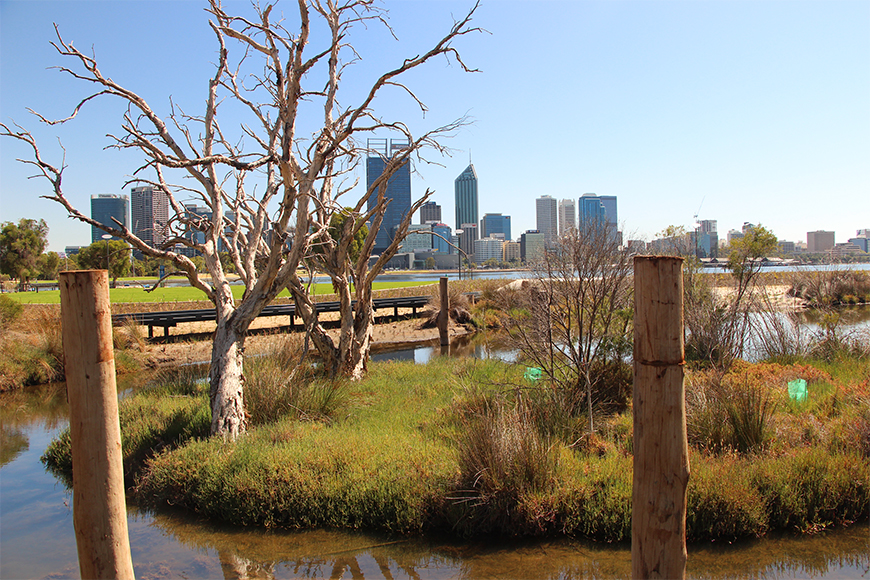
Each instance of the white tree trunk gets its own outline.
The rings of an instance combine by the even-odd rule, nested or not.
[[[212,411],[211,435],[220,435],[226,440],[234,441],[246,431],[247,423],[243,394],[244,381],[243,364],[244,336],[238,335],[226,319],[219,318],[213,344],[211,365],[209,375],[211,413]]]
[[[369,302],[357,301],[358,311],[354,318],[354,323],[352,343],[346,351],[341,353],[344,367],[342,374],[353,381],[361,380],[367,371],[367,364],[370,354],[373,332],[373,326],[374,322],[372,306],[369,297]]]

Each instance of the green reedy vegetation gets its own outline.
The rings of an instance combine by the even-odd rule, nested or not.
[[[611,542],[630,539],[632,468],[632,410],[597,417],[598,431],[576,438],[576,430],[539,421],[540,406],[551,405],[551,387],[523,380],[524,367],[501,362],[439,357],[424,366],[406,362],[372,363],[368,376],[358,383],[324,384],[313,369],[294,370],[292,343],[248,366],[247,396],[276,411],[255,421],[248,434],[234,445],[208,438],[207,392],[201,382],[175,377],[123,399],[120,408],[128,482],[138,503],[156,508],[167,505],[184,507],[202,516],[241,525],[298,528],[322,527],[374,529],[404,533],[444,530],[467,538],[489,535],[573,535]],[[724,412],[718,415],[722,437],[715,446],[697,435],[692,439],[687,522],[688,538],[694,541],[756,537],[775,530],[809,532],[866,518],[870,507],[870,414],[867,403],[870,390],[866,369],[839,372],[813,364],[791,365],[738,363],[725,376],[711,377],[708,371],[691,371],[688,380],[694,388],[733,394],[750,387],[770,401],[762,442],[746,446],[734,432],[734,419]],[[788,400],[785,382],[796,375],[809,379],[810,400],[799,403]],[[48,465],[68,469],[68,447],[63,437],[44,456]],[[284,397],[279,386],[299,391],[292,403],[277,404]],[[329,389],[330,403],[323,405],[323,395],[305,395],[306,389]]]
[[[852,270],[831,270],[819,269],[814,271],[798,272],[794,274],[789,291],[789,295],[801,298],[813,307],[828,307],[832,306],[870,303],[870,273]]]
[[[64,380],[64,358],[60,308],[56,305],[22,305],[15,303],[21,310],[0,325],[0,391]],[[144,349],[144,340],[141,329],[132,324],[114,329],[115,366],[117,372],[122,374],[142,370],[142,361],[138,354]]]

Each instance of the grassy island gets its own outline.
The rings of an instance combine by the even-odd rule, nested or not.
[[[176,371],[120,402],[127,485],[141,505],[183,507],[208,518],[246,526],[360,528],[406,533],[447,530],[466,538],[484,535],[571,535],[613,542],[630,539],[632,422],[630,406],[601,419],[596,433],[575,438],[572,428],[555,428],[547,409],[547,388],[522,378],[525,367],[502,362],[438,357],[424,366],[406,362],[374,363],[363,382],[324,382],[310,369],[300,369],[290,384],[280,369],[293,349],[285,348],[251,361],[246,393],[252,429],[235,445],[207,438],[209,421],[207,388],[192,372]],[[691,371],[686,378],[689,396],[707,396],[707,406],[690,405],[691,474],[688,491],[687,537],[694,541],[761,536],[772,530],[810,532],[867,518],[870,507],[870,370],[865,360],[835,362],[807,361],[803,364],[739,363],[715,386],[723,404],[732,401],[731,411],[716,413],[706,371]],[[52,468],[70,474],[68,432],[50,446],[43,459]],[[809,398],[802,403],[789,399],[786,383],[797,376],[808,381]],[[737,392],[752,393],[757,399],[735,396]],[[751,408],[753,400],[765,402],[763,408]]]

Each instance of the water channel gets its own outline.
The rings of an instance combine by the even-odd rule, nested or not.
[[[151,513],[128,505],[128,521],[136,578],[472,578],[622,578],[630,576],[630,547],[568,540],[457,543],[447,537],[393,537],[376,534],[320,530],[299,532],[236,528],[203,521],[184,513]],[[79,578],[72,518],[72,493],[46,470],[38,459],[48,444],[67,424],[67,409],[64,384],[53,384],[0,395],[0,578]],[[689,546],[688,577],[708,579],[731,578],[870,578],[870,525],[866,523],[805,537],[778,536],[733,544],[702,544]],[[491,351],[472,342],[464,347],[479,356],[510,357],[510,353]],[[411,351],[418,362],[439,354],[433,347]],[[136,387],[136,378],[125,378],[120,387],[122,396]]]

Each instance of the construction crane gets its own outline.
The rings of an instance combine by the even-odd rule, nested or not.
[[[700,225],[700,223],[698,219],[700,211],[702,207],[705,200],[705,196],[704,195],[700,204],[697,210],[693,216],[693,220],[695,228],[697,230]]]

